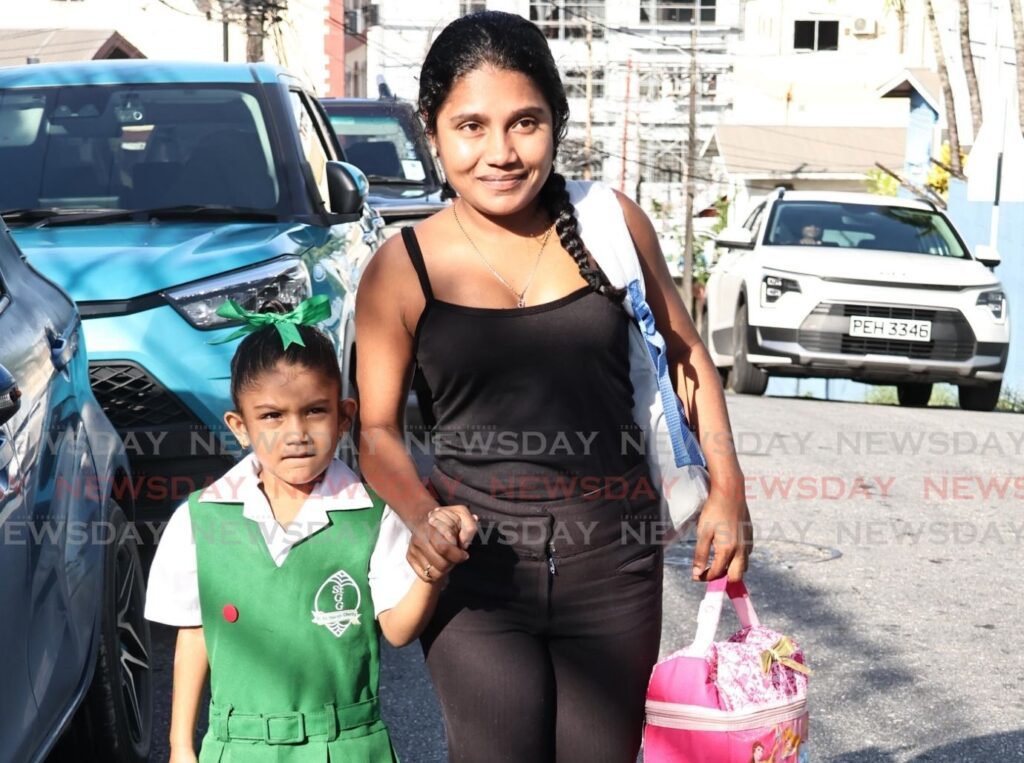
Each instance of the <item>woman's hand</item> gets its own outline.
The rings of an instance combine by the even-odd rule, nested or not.
[[[713,488],[702,510],[697,527],[697,542],[694,554],[692,580],[709,581],[727,574],[730,581],[740,581],[745,573],[752,548],[751,520],[746,501],[742,494],[734,495]],[[710,566],[708,562],[712,550],[714,554]]]
[[[444,577],[453,567],[469,558],[467,550],[477,531],[477,517],[464,505],[438,506],[419,517],[410,526],[412,537],[406,559],[419,577],[426,582],[433,583]]]

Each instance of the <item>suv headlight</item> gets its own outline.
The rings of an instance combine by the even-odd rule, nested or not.
[[[977,305],[988,307],[996,321],[1002,321],[1006,313],[1006,300],[1004,292],[1000,290],[982,291],[977,300]]]
[[[763,276],[761,287],[761,306],[775,304],[785,292],[801,292],[800,285],[796,280],[775,275],[767,274]]]
[[[310,277],[305,265],[296,257],[287,257],[255,267],[218,276],[202,281],[168,290],[163,293],[173,307],[193,326],[202,330],[221,328],[237,323],[217,315],[216,310],[229,298],[248,310],[256,310],[267,301],[276,300],[292,308],[311,295]]]

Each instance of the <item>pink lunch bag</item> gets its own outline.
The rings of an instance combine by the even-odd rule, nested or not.
[[[806,740],[808,736],[807,673],[802,651],[786,637],[760,624],[744,585],[720,579],[709,583],[699,611],[696,637],[691,645],[656,664],[648,687],[644,741],[644,763],[805,763],[809,760]],[[730,597],[743,627],[726,641],[714,642],[725,595]]]

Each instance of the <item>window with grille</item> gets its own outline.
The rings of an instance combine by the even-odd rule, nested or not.
[[[687,66],[653,67],[640,73],[638,79],[638,93],[640,98],[644,100],[658,100],[664,98],[687,94],[689,89],[689,75]]]
[[[570,69],[565,71],[562,77],[563,84],[568,98],[586,98],[586,83],[587,75],[585,69]],[[592,98],[597,99],[604,97],[604,71],[600,69],[593,69],[591,74]]]
[[[638,85],[639,97],[643,100],[655,100],[687,97],[689,93],[689,65],[653,67],[640,73]],[[698,76],[698,96],[707,97],[714,97],[717,91],[717,72],[701,71]]]
[[[548,39],[571,39],[584,38],[587,33],[587,23],[591,24],[593,38],[604,37],[605,25],[605,0],[576,0],[572,2],[565,2],[541,0],[530,0],[530,20],[537,24]]]
[[[640,0],[640,19],[641,23],[672,24],[676,23],[691,24],[696,18],[702,23],[716,23],[717,0]]]
[[[487,8],[486,0],[460,0],[460,16],[463,16],[478,12],[485,11]]]
[[[601,179],[603,163],[606,157],[611,156],[604,149],[601,141],[596,139],[592,141],[591,149],[587,152],[583,139],[567,137],[560,146],[558,160],[559,170],[568,177],[577,178],[584,177],[588,169],[592,179]]]
[[[679,140],[646,140],[641,142],[639,162],[641,175],[646,182],[679,182],[683,181],[685,144],[685,132],[681,130]]]
[[[794,49],[799,50],[834,51],[838,50],[839,30],[839,21],[811,20],[797,20],[794,25]]]

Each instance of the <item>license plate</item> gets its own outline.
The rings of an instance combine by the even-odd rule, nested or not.
[[[927,321],[850,316],[849,336],[872,338],[893,339],[907,341],[927,342],[931,340],[931,322]]]

